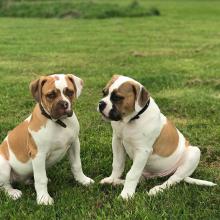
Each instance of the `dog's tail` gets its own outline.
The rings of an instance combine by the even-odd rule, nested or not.
[[[212,182],[203,180],[191,178],[192,177],[186,177],[185,176],[184,181],[190,184],[202,185],[207,186],[213,186],[218,185]]]

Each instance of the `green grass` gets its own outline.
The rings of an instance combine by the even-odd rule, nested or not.
[[[82,161],[84,172],[96,181],[96,185],[86,188],[76,183],[73,178],[66,158],[47,172],[52,182],[49,183],[49,191],[55,200],[55,205],[51,207],[37,206],[35,188],[17,184],[23,192],[23,198],[15,202],[7,198],[4,193],[0,192],[0,219],[176,219],[220,219],[220,186],[220,116],[219,112],[220,106],[220,42],[219,27],[220,1],[159,1],[140,1],[146,8],[155,7],[160,10],[161,16],[134,18],[94,19],[73,19],[4,18],[0,19],[0,141],[6,136],[7,132],[29,115],[34,105],[33,100],[28,89],[29,82],[40,75],[57,72],[74,73],[83,78],[85,85],[82,95],[74,108],[81,126],[80,136]],[[101,96],[101,91],[112,74],[123,74],[134,78],[144,84],[159,105],[162,112],[171,119],[190,141],[193,145],[199,145],[202,151],[201,161],[193,177],[209,180],[218,183],[217,187],[211,188],[181,183],[154,198],[148,197],[146,193],[151,187],[163,182],[166,178],[146,181],[139,185],[134,199],[128,202],[123,202],[117,199],[122,187],[100,186],[98,183],[102,178],[110,174],[112,158],[111,151],[111,129],[110,124],[103,122],[100,116],[96,111],[96,106]],[[123,7],[131,2],[124,0],[119,3]],[[127,162],[126,173],[131,163]],[[110,3],[118,3],[114,0]]]

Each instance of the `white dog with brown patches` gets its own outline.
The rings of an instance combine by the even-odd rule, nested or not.
[[[28,181],[33,175],[37,197],[37,203],[47,205],[52,204],[53,200],[48,193],[47,184],[48,180],[46,172],[46,168],[50,167],[60,160],[68,151],[72,172],[76,180],[84,185],[88,185],[94,181],[83,174],[80,157],[79,126],[76,116],[72,110],[72,104],[75,99],[78,98],[81,92],[83,83],[81,79],[73,75],[69,75],[57,74],[58,75],[43,76],[31,83],[30,88],[33,96],[37,102],[32,114],[23,122],[8,133],[8,135],[0,146],[0,185],[13,200],[18,199],[22,194],[21,190],[15,189],[10,185],[14,181]]]
[[[113,169],[110,176],[101,180],[101,184],[124,184],[124,187],[120,195],[123,199],[127,199],[133,196],[137,185],[141,177],[150,178],[171,175],[168,180],[161,185],[156,186],[149,191],[149,195],[154,195],[163,190],[183,180],[188,183],[211,186],[217,185],[211,182],[195,179],[188,177],[195,171],[200,159],[200,152],[199,148],[195,146],[191,146],[181,133],[161,112],[154,100],[140,83],[128,77],[114,75],[103,90],[104,97],[99,103],[98,109],[106,120],[110,120],[113,131],[112,145],[113,153]],[[133,161],[130,171],[127,173],[125,181],[120,178],[124,170],[126,152]]]

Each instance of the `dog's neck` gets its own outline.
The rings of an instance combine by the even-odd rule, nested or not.
[[[142,114],[146,111],[149,106],[150,102],[150,97],[147,102],[143,108],[133,117],[129,120],[130,122],[134,120],[139,119],[141,114]]]
[[[123,118],[121,122],[125,123],[129,123],[135,121],[140,118],[140,117],[148,108],[150,104],[150,97],[147,102],[142,109],[138,112],[136,112],[136,111],[129,115]]]

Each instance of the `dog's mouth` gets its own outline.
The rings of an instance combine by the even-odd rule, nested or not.
[[[108,122],[112,120],[108,117],[102,112],[100,112],[102,116],[102,118],[103,120]]]
[[[102,115],[102,119],[109,122],[110,121],[120,121],[121,119],[121,117],[114,117],[116,116],[109,114],[111,115],[107,116],[102,112],[100,112]]]
[[[114,106],[113,107],[110,111],[108,115],[108,116],[102,111],[101,111],[98,106],[97,111],[101,113],[102,117],[103,120],[108,121],[118,121],[122,120],[122,118],[121,114],[117,111],[116,110]]]
[[[60,110],[57,112],[55,112],[51,114],[52,118],[57,119],[57,120],[60,119],[64,119],[72,116],[73,115],[73,111],[71,110],[58,109]]]

